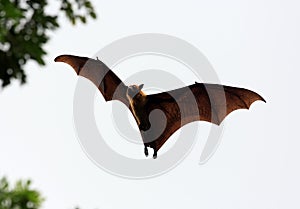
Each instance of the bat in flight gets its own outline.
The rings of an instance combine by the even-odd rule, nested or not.
[[[157,158],[157,152],[175,131],[187,124],[194,121],[206,121],[218,125],[221,123],[228,114],[235,110],[242,109],[248,109],[252,103],[258,100],[266,102],[259,94],[247,89],[221,85],[217,84],[197,83],[177,89],[156,94],[147,95],[142,91],[143,85],[125,85],[120,78],[103,63],[99,60],[71,55],[61,55],[55,58],[55,62],[63,62],[68,64],[74,69],[77,74],[86,78],[93,82],[101,93],[106,101],[119,100],[127,106],[133,115],[140,131],[144,146],[144,153],[148,157],[148,146],[154,150],[153,159]]]

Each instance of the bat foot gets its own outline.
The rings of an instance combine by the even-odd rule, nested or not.
[[[147,158],[149,154],[148,151],[147,147],[144,148],[144,153]]]
[[[153,159],[156,159],[157,157],[157,152],[158,151],[154,150]]]

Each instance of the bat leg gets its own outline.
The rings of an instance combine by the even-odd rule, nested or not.
[[[148,149],[146,145],[144,148],[144,153],[147,158],[148,156],[149,152],[148,154]]]
[[[157,157],[157,151],[158,150],[154,149],[153,159],[156,159]]]

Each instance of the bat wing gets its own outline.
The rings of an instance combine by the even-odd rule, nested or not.
[[[147,97],[147,101],[146,110],[151,119],[151,113],[154,109],[163,112],[164,116],[161,114],[152,114],[155,116],[152,119],[155,123],[151,122],[151,126],[148,132],[141,131],[144,143],[147,144],[155,150],[159,150],[162,146],[174,132],[186,124],[195,121],[206,121],[218,125],[223,121],[226,116],[235,110],[242,109],[249,109],[252,103],[258,100],[265,101],[259,94],[247,89],[233,87],[214,84],[196,83],[196,84],[170,91],[157,94],[149,95]],[[163,131],[160,127],[164,127]]]
[[[56,57],[54,61],[57,62],[63,62],[68,64],[74,69],[77,74],[86,78],[93,82],[102,94],[106,101],[114,100],[118,100],[124,103],[129,108],[129,102],[126,96],[126,91],[127,87],[114,72],[109,69],[104,63],[99,60],[95,60],[90,58],[71,55],[61,55]]]

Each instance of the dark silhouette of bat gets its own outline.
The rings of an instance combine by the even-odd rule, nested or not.
[[[117,75],[112,72],[104,63],[98,60],[70,55],[62,55],[55,58],[55,62],[63,62],[72,66],[77,74],[86,78],[93,82],[102,94],[106,101],[119,100],[127,106],[133,115],[138,125],[144,144],[144,153],[148,157],[148,146],[154,150],[153,158],[157,158],[157,152],[174,132],[186,124],[195,121],[206,121],[214,124],[219,125],[228,114],[237,109],[248,109],[252,103],[258,100],[265,101],[260,95],[250,90],[246,89],[216,84],[196,83],[188,86],[162,93],[147,95],[142,91],[143,85],[134,85],[126,86]]]

